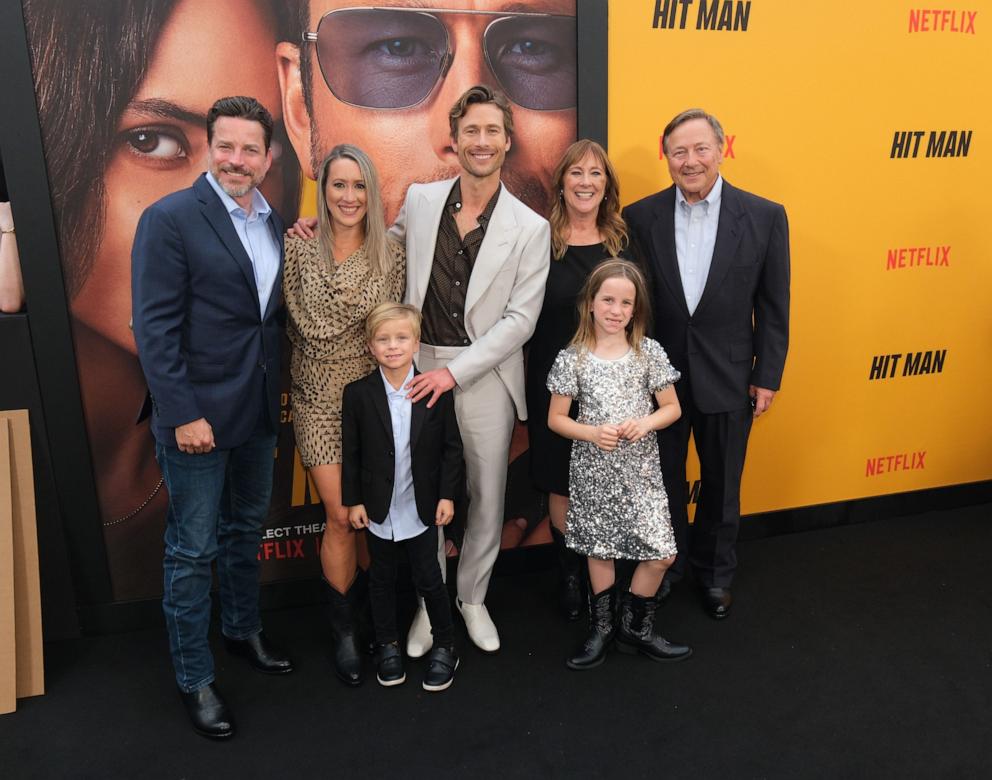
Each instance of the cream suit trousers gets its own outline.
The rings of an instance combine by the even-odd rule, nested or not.
[[[468,510],[464,539],[459,554],[457,582],[458,598],[465,603],[477,605],[484,603],[489,582],[499,550],[502,529],[509,448],[515,419],[515,409],[510,395],[495,370],[491,370],[464,390],[457,386],[453,389],[456,415],[463,443],[467,482]],[[443,368],[465,348],[455,347],[437,347],[421,343],[417,365],[422,372]],[[439,558],[442,573],[446,572],[443,534],[439,534]]]

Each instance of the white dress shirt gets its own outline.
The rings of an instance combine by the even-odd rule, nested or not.
[[[723,178],[719,175],[714,185],[706,197],[697,203],[689,204],[680,189],[676,186],[675,219],[675,238],[678,265],[686,302],[690,315],[694,313],[704,289],[711,264],[719,220]]]
[[[263,317],[274,285],[280,269],[280,247],[268,218],[271,213],[271,207],[256,187],[252,191],[252,201],[249,213],[223,190],[211,173],[207,171],[206,178],[225,206],[237,234],[252,264],[257,291],[259,296],[260,316]]]

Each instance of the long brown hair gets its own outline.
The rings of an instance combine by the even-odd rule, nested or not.
[[[567,250],[569,221],[563,195],[564,179],[568,171],[590,153],[594,156],[606,175],[604,197],[600,204],[597,216],[597,226],[603,236],[603,243],[611,256],[616,257],[626,247],[628,235],[626,227],[621,215],[619,185],[617,174],[605,151],[601,145],[591,139],[580,139],[569,146],[564,153],[553,174],[552,185],[553,190],[558,190],[558,196],[553,199],[549,219],[551,230],[553,259],[560,260]]]
[[[613,278],[622,278],[631,281],[635,289],[634,309],[630,321],[625,328],[628,344],[640,355],[641,342],[645,336],[650,318],[650,309],[645,278],[639,268],[634,264],[626,260],[614,258],[602,262],[595,267],[587,279],[578,298],[577,308],[579,325],[569,344],[583,351],[591,350],[596,344],[592,307],[596,295],[606,280]]]

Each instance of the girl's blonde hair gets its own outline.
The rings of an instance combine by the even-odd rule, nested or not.
[[[568,244],[568,217],[563,194],[564,180],[568,170],[578,163],[590,152],[604,171],[606,179],[604,193],[597,215],[597,226],[603,236],[603,243],[611,256],[616,257],[626,246],[628,239],[627,229],[621,215],[619,184],[616,172],[601,144],[589,139],[581,139],[568,146],[554,172],[552,180],[553,189],[558,191],[552,203],[549,217],[552,241],[552,257],[559,261],[565,254]]]
[[[631,318],[626,327],[627,343],[640,355],[641,342],[645,336],[650,318],[650,306],[647,295],[647,286],[644,275],[634,263],[620,259],[609,259],[597,265],[590,274],[580,293],[577,304],[579,325],[568,346],[576,346],[580,351],[591,350],[595,345],[595,333],[592,309],[594,299],[605,281],[612,278],[622,278],[631,281],[635,289],[634,308]]]
[[[376,276],[385,277],[391,269],[394,261],[389,248],[378,176],[371,159],[360,149],[350,144],[341,144],[332,148],[321,164],[317,185],[317,200],[320,250],[323,257],[333,264],[334,235],[326,199],[326,187],[332,162],[341,159],[349,159],[356,163],[359,168],[366,192],[366,213],[363,221],[366,255],[370,266]]]

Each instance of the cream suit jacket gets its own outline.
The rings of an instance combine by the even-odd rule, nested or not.
[[[521,421],[527,418],[524,388],[523,346],[532,335],[542,306],[550,259],[550,230],[548,222],[511,194],[504,185],[501,189],[472,272],[466,296],[465,326],[472,343],[453,359],[447,366],[458,385],[465,390],[489,371],[495,371],[507,389]],[[412,184],[407,191],[404,204],[389,234],[406,246],[407,270],[406,302],[422,309],[428,287],[438,232],[444,206],[455,179],[423,184]]]

